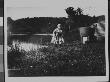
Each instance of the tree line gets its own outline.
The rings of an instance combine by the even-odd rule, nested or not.
[[[97,20],[98,18],[94,16],[93,17],[88,15],[84,15],[83,12],[84,11],[80,8],[77,8],[76,11],[73,7],[69,7],[65,9],[66,14],[67,12],[68,18],[64,17],[35,17],[31,18],[27,17],[28,18],[23,18],[16,20],[12,20],[12,18],[10,17],[7,18],[7,24],[10,30],[10,32],[15,33],[27,33],[31,34],[38,33],[52,33],[53,31],[59,23],[63,25],[62,26],[66,33],[67,32],[68,32],[75,29],[79,27],[86,26],[88,26],[92,24],[93,23],[97,22]]]

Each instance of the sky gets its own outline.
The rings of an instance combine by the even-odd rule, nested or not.
[[[7,15],[8,17],[12,17],[12,19],[16,20],[16,19],[28,17],[67,17],[67,15],[65,11],[66,8],[70,7],[74,7],[76,9],[78,7],[82,8],[84,13],[84,14],[88,14],[88,15],[92,16],[96,15],[94,16],[105,15],[107,13],[107,9],[108,5],[107,4],[107,0],[7,0]]]

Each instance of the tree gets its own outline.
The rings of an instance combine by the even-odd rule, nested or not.
[[[68,18],[74,17],[78,15],[79,17],[79,15],[83,15],[83,10],[82,9],[78,7],[76,10],[72,7],[69,7],[66,9],[65,10],[68,15]]]
[[[69,7],[65,9],[66,12],[68,16],[68,20],[72,20],[74,22],[69,21],[69,25],[70,27],[69,28],[75,29],[73,27],[77,28],[78,27],[84,26],[88,26],[94,21],[94,17],[93,17],[86,15],[83,14],[83,10],[82,9],[78,7],[76,10],[72,7]],[[72,28],[71,26],[72,23]],[[74,23],[74,24],[73,25],[73,23]]]
[[[66,23],[68,26],[68,31],[70,31],[74,24],[76,19],[76,17],[77,13],[79,12],[72,7],[69,7],[65,9],[66,13],[68,14],[68,18],[66,22]]]
[[[69,18],[69,19],[66,20],[66,24],[68,25],[68,31],[72,30],[71,29],[71,27],[74,22],[73,20]]]
[[[74,17],[77,13],[76,10],[75,11],[73,7],[69,7],[66,9],[65,10],[68,15],[68,18]]]
[[[78,7],[76,11],[77,15],[83,15],[83,10],[82,9]]]

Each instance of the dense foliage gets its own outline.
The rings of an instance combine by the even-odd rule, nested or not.
[[[23,48],[19,49],[21,48],[19,46],[13,47],[8,51],[8,65],[9,69],[13,69],[9,71],[9,76],[78,76],[101,76],[105,75],[105,55],[104,44],[102,43],[90,43],[86,45],[84,45],[77,41],[72,42],[74,43],[68,44],[64,44],[60,46],[56,46],[51,44],[46,44],[46,47],[38,48],[36,48],[37,44],[32,44],[34,45],[33,48],[31,47],[32,45],[29,46],[30,43],[26,43],[27,47]],[[27,51],[27,49],[24,49],[28,47],[29,47]],[[39,45],[42,46],[44,45]],[[24,44],[23,42],[22,44]]]
[[[69,8],[65,9],[65,13],[69,14],[68,15],[68,18],[64,17],[35,17],[31,18],[27,17],[28,18],[23,18],[16,20],[12,20],[11,17],[6,18],[8,19],[7,23],[8,21],[8,27],[10,30],[10,32],[15,33],[28,33],[32,34],[37,33],[52,33],[53,29],[55,29],[58,23],[61,23],[63,27],[63,29],[67,32],[71,30],[75,30],[73,29],[84,26],[88,26],[95,22],[97,22],[97,20],[98,18],[94,16],[92,17],[88,15],[84,15],[83,12],[84,11],[80,8],[77,8],[76,10],[72,7],[67,7]]]

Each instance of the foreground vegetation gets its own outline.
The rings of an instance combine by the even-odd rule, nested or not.
[[[44,45],[40,45],[36,44],[19,42],[15,42],[16,45],[12,46],[11,45],[8,49],[8,67],[10,71],[9,72],[9,76],[93,76],[98,75],[100,76],[105,75],[106,70],[105,69],[105,51],[104,44],[102,43],[89,43],[84,45],[82,44],[78,41],[75,41],[71,43],[67,43],[60,45],[54,45],[49,43]],[[25,45],[25,47],[22,46]]]

